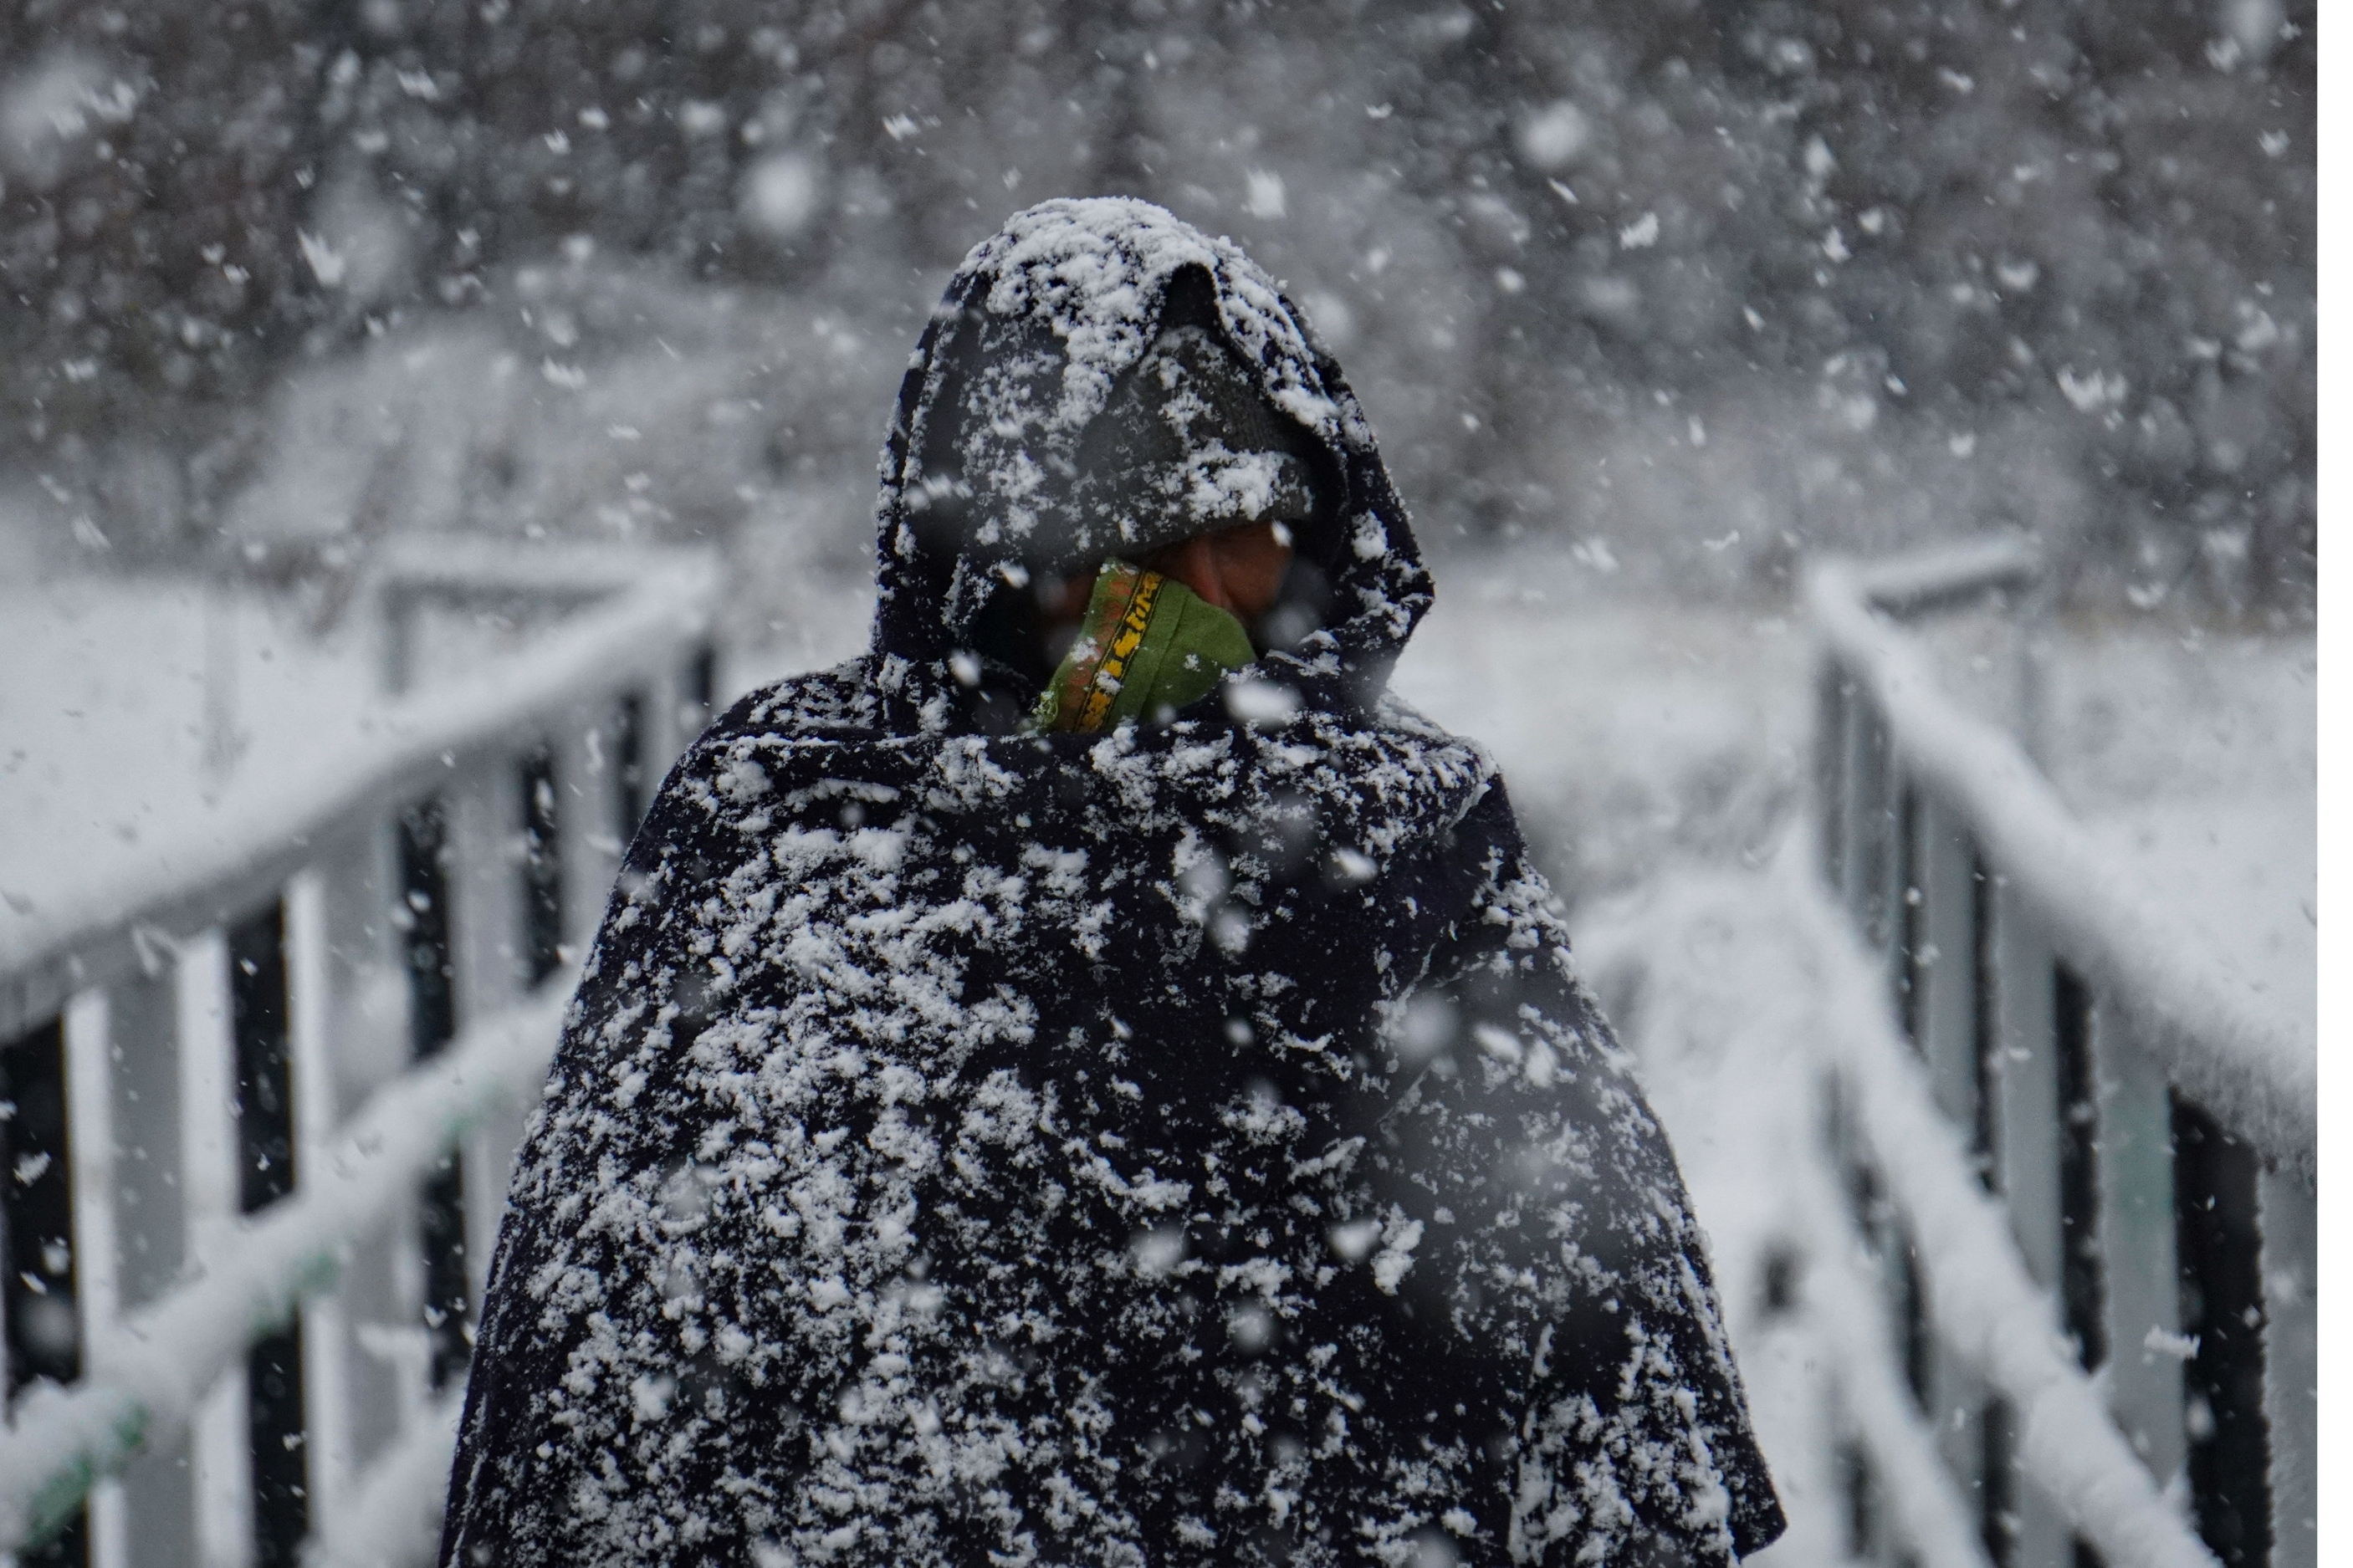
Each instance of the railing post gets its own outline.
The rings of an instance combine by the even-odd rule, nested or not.
[[[287,892],[290,1007],[303,1170],[319,1169],[346,1117],[408,1066],[408,997],[394,944],[391,919],[398,879],[390,832],[383,821],[372,817],[322,843],[313,866],[292,879]],[[328,1518],[350,1498],[360,1467],[398,1437],[405,1410],[423,1405],[424,1389],[402,1386],[417,1358],[381,1353],[387,1334],[417,1333],[414,1306],[401,1288],[405,1233],[388,1226],[355,1242],[336,1286],[306,1303],[301,1315],[312,1517]]]
[[[1977,859],[1964,824],[1931,795],[1923,792],[1913,813],[1912,883],[1902,894],[1914,910],[1910,976],[1914,993],[1912,1014],[1939,1110],[1959,1128],[1974,1130],[1980,1144],[1972,1151],[1983,1160],[1991,1152],[1981,1144],[1979,1079]]]
[[[454,781],[446,797],[448,815],[448,847],[446,858],[450,910],[448,932],[459,1026],[489,1017],[519,996],[526,917],[522,876],[525,851],[522,794],[518,759],[512,752],[491,756]],[[503,1200],[513,1135],[503,1128],[483,1128],[468,1138],[459,1157],[463,1199],[463,1251],[470,1314],[480,1308]]]
[[[594,939],[626,847],[617,840],[616,798],[620,759],[612,703],[601,696],[568,710],[554,746],[554,776],[561,801],[557,827],[565,900],[563,927],[568,947],[583,953]]]
[[[1884,733],[1867,694],[1856,689],[1846,704],[1845,823],[1844,897],[1867,946],[1883,952],[1887,937],[1885,895],[1891,870],[1889,810],[1891,803]]]
[[[233,1112],[236,1084],[227,942],[220,930],[209,929],[183,943],[178,953],[182,1185],[188,1247],[198,1254],[218,1245],[232,1226],[238,1208],[238,1179]],[[240,1568],[248,1561],[252,1537],[251,1478],[246,1419],[246,1368],[242,1360],[230,1363],[202,1403],[188,1435],[191,1489],[195,1505],[195,1561],[204,1568]]]
[[[1939,1110],[1958,1127],[1972,1130],[1979,1176],[1990,1187],[1992,1172],[1980,1102],[1979,889],[1976,854],[1963,822],[1931,794],[1920,789],[1910,797],[1909,885],[1902,889],[1908,936],[1909,1014]],[[1978,1502],[1988,1534],[2007,1525],[1984,1515],[1986,1500],[2002,1497],[2007,1478],[1996,1477],[1988,1493],[1987,1387],[1950,1355],[1933,1356],[1928,1411],[1948,1467],[1964,1492]],[[1998,1424],[1989,1436],[1998,1448],[2002,1433]]]
[[[114,1336],[121,1309],[119,1243],[113,1195],[121,1148],[113,1128],[111,1058],[113,1053],[111,997],[105,987],[79,992],[64,1013],[66,1119],[72,1171],[72,1244],[83,1374],[97,1373],[105,1363],[100,1348]],[[87,1502],[88,1539],[86,1560],[91,1568],[121,1568],[128,1555],[123,1482],[116,1478],[93,1489]]]
[[[2092,1033],[2098,1079],[2098,1229],[2105,1310],[2108,1384],[2113,1410],[2124,1432],[2161,1488],[2176,1486],[2185,1462],[2182,1359],[2178,1347],[2180,1326],[2180,1285],[2177,1264],[2171,1097],[2162,1068],[2128,1037],[2114,1007],[2103,1000],[2094,1005]]]
[[[632,688],[622,692],[615,703],[610,724],[612,769],[609,816],[618,858],[625,858],[658,782],[649,741],[649,698],[641,689]]]
[[[450,906],[448,926],[456,1018],[459,1027],[494,1012],[515,996],[522,921],[517,874],[522,858],[522,823],[513,756],[502,753],[455,776],[444,795],[448,837],[444,858]]]
[[[1996,1101],[1991,1142],[2010,1229],[2031,1278],[2055,1298],[2061,1288],[2064,1239],[2061,1191],[2063,1104],[2054,1022],[2053,955],[2008,879],[1993,873],[1980,890],[1990,906],[1990,998],[1993,1010],[1993,1070],[1988,1079]],[[2011,1489],[2015,1516],[2010,1568],[2073,1568],[2076,1560],[2070,1530],[2051,1500],[2029,1477],[2016,1476]]]
[[[1836,658],[1825,651],[1818,654],[1815,684],[1813,806],[1818,851],[1825,885],[1837,889],[1844,885],[1847,846],[1844,837],[1847,788],[1845,733],[1849,678]]]
[[[296,1008],[299,1054],[314,1070],[307,1142],[314,1159],[323,1158],[343,1124],[375,1091],[410,1066],[410,998],[393,919],[402,893],[392,825],[372,816],[324,844],[303,889],[302,946],[313,957],[296,968],[306,985]],[[320,1406],[322,1456],[339,1498],[347,1497],[359,1470],[398,1437],[406,1416],[426,1405],[420,1357],[404,1352],[403,1341],[421,1338],[417,1300],[408,1289],[408,1226],[390,1224],[355,1244],[334,1289],[321,1297],[312,1316],[314,1360],[333,1408]],[[321,1032],[314,1043],[302,1032],[312,1026]]]
[[[1992,903],[1993,998],[1995,1023],[1996,1169],[2014,1236],[2031,1279],[2055,1294],[2059,1289],[2063,1245],[2060,1173],[2063,1116],[2053,997],[2053,955],[2008,879],[1995,873],[1987,889]]]
[[[309,1182],[331,1151],[341,1100],[334,1020],[344,1010],[335,1005],[326,879],[315,864],[290,878],[283,895],[286,1010],[297,1182]],[[310,1519],[331,1518],[347,1492],[353,1462],[349,1443],[353,1401],[345,1352],[349,1336],[340,1286],[303,1302],[297,1311],[301,1366],[303,1479]]]
[[[185,1261],[187,1220],[182,1191],[183,1126],[177,989],[180,962],[164,938],[144,931],[136,938],[142,963],[106,986],[104,1016],[105,1119],[112,1145],[111,1193],[116,1311],[135,1309],[160,1297],[174,1282]],[[178,1568],[195,1559],[195,1511],[189,1434],[184,1426],[153,1432],[146,1446],[93,1506],[93,1563],[103,1568]],[[105,1375],[116,1340],[111,1330],[92,1333],[91,1374]]]
[[[109,1114],[114,1142],[112,1188],[117,1255],[114,1265],[121,1308],[134,1308],[160,1296],[180,1272],[186,1256],[186,1223],[181,1181],[183,1110],[178,1066],[181,1048],[174,990],[178,963],[153,938],[149,964],[119,977],[105,989]]]
[[[2314,1568],[2317,1562],[2317,1342],[2316,1198],[2316,1189],[2293,1170],[2271,1170],[2263,1173],[2260,1188],[2264,1317],[2264,1407],[2269,1432],[2273,1539],[2271,1568]]]

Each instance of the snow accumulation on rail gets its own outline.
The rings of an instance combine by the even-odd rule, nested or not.
[[[408,1568],[433,1561],[440,1533],[448,1474],[462,1411],[464,1386],[459,1381],[401,1438],[394,1449],[375,1463],[363,1489],[337,1515],[324,1521],[306,1549],[305,1568]]]
[[[145,1308],[91,1344],[90,1375],[70,1387],[39,1383],[16,1404],[0,1437],[0,1542],[16,1543],[61,1521],[93,1484],[138,1451],[147,1434],[183,1426],[214,1383],[258,1333],[285,1321],[299,1300],[332,1284],[351,1248],[413,1193],[426,1172],[473,1127],[493,1118],[518,1118],[543,1083],[577,973],[567,969],[550,980],[531,999],[467,1029],[445,1054],[379,1091],[350,1123],[299,1192],[206,1248],[192,1282]]]
[[[1967,714],[1946,694],[1926,659],[1901,632],[1870,611],[1862,582],[1845,568],[1831,565],[1817,573],[1809,594],[1817,626],[1827,644],[1886,719],[1903,765],[1968,819],[1990,867],[2034,909],[2063,954],[2133,1021],[2139,1041],[2162,1062],[2171,1079],[2270,1158],[2312,1170],[2316,1150],[2316,1050],[2312,1033],[2274,998],[2236,983],[2208,950],[2185,932],[2178,918],[2140,895],[2138,879],[2072,816],[2055,791],[2011,736]]]
[[[2010,1400],[2019,1413],[2021,1468],[2107,1561],[2171,1568],[2211,1568],[2214,1561],[2164,1497],[2106,1413],[2100,1393],[2063,1341],[2055,1304],[2027,1275],[2000,1210],[1971,1176],[1958,1133],[1936,1111],[1924,1069],[1890,1017],[1882,975],[1807,869],[1813,862],[1790,843],[1764,872],[1693,869],[1670,873],[1580,921],[1578,952],[1643,1067],[1728,1280],[1757,1278],[1774,1237],[1795,1238],[1809,1249],[1808,1272],[1834,1271],[1806,1288],[1826,1362],[1846,1368],[1859,1360],[1835,1271],[1847,1266],[1854,1234],[1811,1194],[1820,1177],[1761,1181],[1817,1143],[1820,1069],[1835,1068],[1852,1092],[1860,1134],[1917,1244],[1934,1324],[1948,1347]],[[1951,1514],[1922,1478],[1906,1486],[1901,1446],[1878,1454],[1902,1531],[1918,1543],[1949,1533]],[[1745,1364],[1764,1330],[1757,1306],[1733,1289],[1727,1323]],[[1873,1407],[1867,1381],[1847,1387],[1850,1413],[1863,1426]],[[1830,1499],[1792,1497],[1793,1537]],[[1774,1429],[1759,1422],[1769,1458],[1781,1469]],[[1783,1433],[1783,1443],[1818,1439],[1818,1433]]]
[[[707,561],[641,572],[631,593],[570,617],[509,657],[396,700],[378,695],[372,653],[357,637],[308,645],[251,600],[206,601],[194,591],[101,583],[0,598],[0,619],[25,631],[24,658],[0,660],[0,712],[8,716],[11,748],[0,767],[0,982],[21,975],[132,921],[216,920],[222,911],[196,907],[238,879],[276,866],[282,872],[364,810],[389,810],[402,792],[429,790],[465,752],[510,740],[522,725],[627,679],[708,626],[716,574]],[[224,742],[236,755],[228,766],[208,765],[199,716],[207,682],[242,689]]]

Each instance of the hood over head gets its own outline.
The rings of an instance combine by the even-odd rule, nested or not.
[[[1120,381],[1082,439],[1067,503],[1031,536],[1042,561],[1067,554],[1081,561],[1104,549],[1145,553],[1216,528],[1266,520],[1297,530],[1312,522],[1319,495],[1318,471],[1329,463],[1310,435],[1270,404],[1250,368],[1226,346],[1198,272],[1180,272],[1163,308],[1161,331],[1144,357]],[[1206,318],[1209,324],[1170,324],[1185,317]]]
[[[1365,416],[1337,366],[1272,280],[1228,239],[1211,239],[1159,206],[1130,197],[1051,200],[1018,214],[960,265],[911,359],[882,454],[872,672],[891,729],[995,728],[1026,709],[1048,673],[1036,648],[1037,586],[1112,554],[1144,555],[1167,542],[1263,516],[1285,521],[1296,552],[1280,602],[1261,625],[1261,672],[1295,689],[1306,705],[1333,711],[1369,706],[1431,596],[1430,582]]]

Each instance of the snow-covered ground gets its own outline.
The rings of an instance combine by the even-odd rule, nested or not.
[[[376,652],[355,627],[322,640],[308,636],[292,615],[253,594],[229,594],[197,583],[87,579],[0,592],[0,951],[21,951],[26,935],[81,907],[91,889],[160,879],[250,816],[250,800],[269,793],[280,770],[367,743],[375,723]]]
[[[1546,868],[1571,906],[1634,887],[1679,861],[1757,865],[1804,798],[1811,721],[1811,644],[1803,620],[1748,602],[1691,603],[1612,593],[1612,581],[1571,552],[1530,550],[1440,563],[1438,604],[1398,666],[1397,689],[1442,724],[1475,736],[1493,749]],[[2129,868],[2142,898],[2166,910],[2250,988],[2276,994],[2293,1017],[2313,1018],[2316,951],[2316,651],[2312,633],[2228,634],[2144,624],[2067,621],[2052,626],[2034,748],[2086,830]],[[1951,689],[1981,716],[2012,728],[2020,722],[2015,628],[1991,615],[1970,615],[1921,628]]]
[[[1796,1169],[1819,1142],[1820,1068],[1812,1055],[1826,1014],[1838,1005],[1783,901],[1787,880],[1765,868],[1710,868],[1688,859],[1619,896],[1587,906],[1576,934],[1579,952],[1626,1044],[1641,1058],[1652,1106],[1667,1127],[1710,1244],[1727,1327],[1752,1403],[1752,1416],[1789,1522],[1788,1533],[1754,1561],[1763,1564],[1822,1565],[1847,1561],[1847,1506],[1830,1437],[1835,1418],[1826,1373],[1854,1348],[1796,1301],[1773,1302],[1766,1286],[1768,1259],[1777,1249],[1808,1251],[1821,1229]]]
[[[1671,855],[1757,863],[1798,801],[1806,757],[1809,643],[1803,624],[1778,608],[1736,604],[1688,604],[1612,593],[1613,581],[1567,552],[1536,548],[1437,563],[1438,602],[1401,659],[1393,682],[1398,692],[1438,722],[1485,742],[1500,763],[1515,807],[1557,890],[1573,904],[1633,886]]]

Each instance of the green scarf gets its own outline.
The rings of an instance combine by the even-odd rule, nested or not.
[[[1077,638],[1038,701],[1026,726],[1031,731],[1092,732],[1186,706],[1211,690],[1226,675],[1252,662],[1256,654],[1240,619],[1201,599],[1179,581],[1112,559],[1099,572]]]

